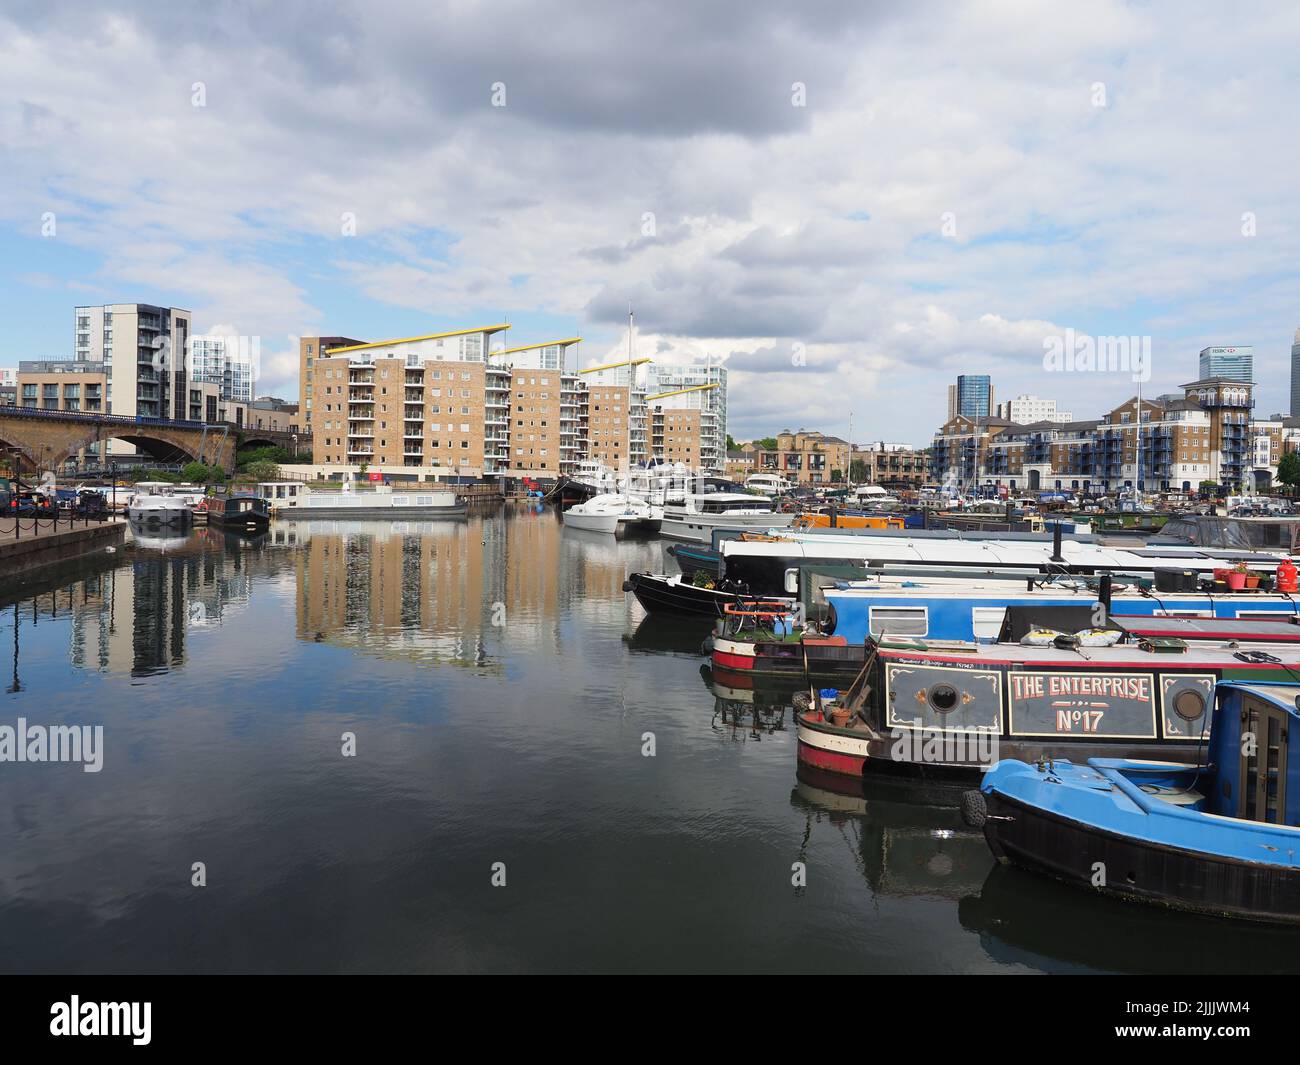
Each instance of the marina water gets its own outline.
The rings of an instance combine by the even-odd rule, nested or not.
[[[280,522],[252,541],[202,528],[174,538],[146,537],[79,569],[56,574],[0,603],[1,726],[102,726],[101,768],[37,760],[0,762],[0,969],[13,972],[601,971],[953,972],[1283,970],[1294,964],[1300,934],[1147,910],[995,867],[986,846],[942,796],[896,784],[859,788],[797,772],[789,694],[714,689],[698,648],[708,626],[645,615],[621,585],[629,571],[674,572],[662,544],[566,531],[551,510],[520,508],[446,522]]]

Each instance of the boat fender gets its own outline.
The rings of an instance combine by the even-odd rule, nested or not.
[[[631,580],[625,579],[622,585],[622,590],[625,592],[629,592],[633,590],[633,586]]]
[[[708,635],[702,643],[700,651],[701,655],[710,656],[714,649],[714,638],[712,634]]]
[[[963,792],[960,801],[960,810],[963,821],[969,827],[978,829],[983,828],[988,818],[986,801],[982,792],[976,789]]]

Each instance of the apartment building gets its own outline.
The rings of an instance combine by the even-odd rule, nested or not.
[[[324,466],[430,469],[467,476],[525,475],[549,478],[573,472],[579,462],[590,458],[618,471],[653,458],[721,471],[726,441],[725,372],[718,368],[669,368],[653,375],[639,370],[651,360],[644,358],[575,370],[577,337],[513,347],[490,347],[494,336],[510,327],[497,325],[388,341],[330,344],[328,338],[302,338],[299,425],[311,434],[313,462]]]
[[[488,352],[492,335],[510,327],[496,325],[386,341],[331,347],[314,356],[310,377],[313,405],[313,460],[318,464],[400,467],[437,467],[472,477],[496,469],[487,445]],[[494,374],[496,396],[500,394],[500,374]],[[495,440],[491,455],[499,454]],[[493,414],[502,410],[498,399]]]
[[[928,481],[929,451],[916,449],[906,446],[881,442],[861,448],[854,447],[852,453],[852,480],[893,488],[916,488]]]
[[[1073,414],[1058,409],[1057,401],[1030,394],[1021,394],[1003,403],[998,404],[995,412],[997,416],[1018,424],[1029,424],[1040,421],[1061,422],[1073,421]]]
[[[504,411],[494,403],[489,409],[489,428],[494,446],[490,459],[494,469],[510,469],[531,475],[554,476],[570,471],[585,454],[580,441],[585,434],[586,397],[577,374],[568,368],[570,350],[580,343],[580,337],[507,348],[491,354],[493,398],[504,390],[510,401]]]
[[[311,434],[313,429],[312,417],[315,361],[326,348],[337,348],[356,347],[366,343],[361,340],[339,336],[305,336],[300,338],[299,369],[299,400],[300,424],[304,434]]]
[[[676,426],[676,444],[673,448],[674,454],[682,454],[689,450],[694,457],[688,461],[692,466],[722,474],[726,463],[727,411],[727,369],[721,365],[652,364],[647,369],[647,402],[652,412],[660,412],[664,416],[663,427]],[[655,424],[652,418],[652,453],[665,461],[679,461],[669,456],[667,440],[671,433],[666,434],[663,451],[653,444]],[[689,440],[684,437],[687,432],[692,433]]]
[[[726,453],[724,465],[724,476],[739,483],[743,483],[747,477],[756,472],[756,463],[757,451],[752,450],[733,450]]]
[[[642,459],[633,449],[631,436],[632,410],[636,394],[625,384],[588,384],[587,389],[588,427],[587,457],[614,470],[627,469],[630,461],[634,464]]]
[[[800,430],[796,432],[784,431],[776,436],[777,446],[775,450],[759,449],[756,456],[754,473],[776,473],[790,481],[802,484],[818,484],[847,480],[850,467],[851,448],[847,441],[815,431]]]
[[[106,407],[108,373],[102,364],[69,360],[32,360],[20,362],[15,378],[19,406],[35,409],[105,413]]]
[[[1011,491],[1062,489],[1115,493],[1137,486],[1144,491],[1195,491],[1204,480],[1239,489],[1269,483],[1286,448],[1287,428],[1282,420],[1253,424],[1249,412],[1254,402],[1250,383],[1216,376],[1184,384],[1182,393],[1140,401],[1134,396],[1096,420],[1021,425],[997,418],[973,419],[957,416],[937,431],[931,451],[931,476],[961,490],[1006,488]]]
[[[143,304],[114,304],[75,307],[74,361],[103,364],[107,372],[106,413],[185,420],[189,401],[185,358],[191,333],[191,313],[186,310]]]
[[[97,413],[106,413],[108,374],[105,366],[100,363],[69,360],[26,360],[20,362],[14,377],[15,383],[16,405],[31,409]],[[77,462],[82,465],[89,459],[98,459],[101,445],[95,443],[78,453]],[[124,446],[117,442],[116,451],[121,452]]]
[[[192,337],[189,346],[190,381],[218,385],[221,400],[248,403],[253,402],[259,349],[256,338],[214,335]]]

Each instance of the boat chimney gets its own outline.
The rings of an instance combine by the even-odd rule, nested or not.
[[[1050,561],[1059,563],[1064,561],[1062,554],[1062,524],[1058,521],[1053,524],[1053,552]]]
[[[1099,600],[1104,609],[1105,616],[1109,617],[1111,605],[1112,593],[1112,576],[1108,573],[1102,575],[1100,579]]]

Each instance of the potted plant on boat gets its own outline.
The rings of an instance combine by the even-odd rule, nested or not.
[[[1230,591],[1240,591],[1244,589],[1246,584],[1247,570],[1245,563],[1239,563],[1225,574],[1225,579],[1227,586]]]
[[[1255,571],[1247,570],[1246,574],[1245,587],[1248,590],[1257,590],[1261,582],[1262,574]]]

